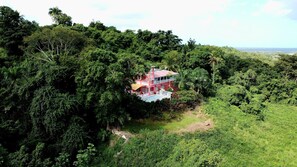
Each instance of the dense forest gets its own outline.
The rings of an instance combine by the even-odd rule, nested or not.
[[[292,119],[297,114],[297,55],[280,54],[273,56],[241,52],[233,48],[197,44],[192,38],[183,43],[181,39],[171,31],[127,30],[123,32],[112,26],[107,26],[99,21],[92,22],[87,26],[72,22],[72,18],[55,7],[49,9],[48,13],[54,24],[40,27],[38,23],[26,20],[16,11],[6,6],[0,6],[0,166],[40,166],[44,167],[91,166],[290,166],[297,163],[292,157],[297,156],[296,144],[296,120]],[[195,109],[198,105],[215,123],[215,127],[208,131],[182,134],[170,133],[165,130],[154,130],[144,129],[139,131],[137,137],[131,138],[129,142],[116,138],[110,131],[114,128],[121,129],[132,120],[151,118],[158,119],[168,119],[188,109]],[[149,71],[151,65],[163,69],[168,69],[179,73],[175,83],[180,90],[174,93],[172,99],[148,103],[142,101],[136,96],[128,93],[134,80]],[[266,153],[278,155],[282,148],[286,157],[279,156],[263,157]],[[283,145],[276,142],[282,137],[286,139]],[[270,135],[264,136],[267,131]],[[116,142],[110,145],[110,141]]]

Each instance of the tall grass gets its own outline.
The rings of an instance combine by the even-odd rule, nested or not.
[[[154,166],[154,164],[167,164],[179,154],[174,150],[182,150],[186,151],[182,144],[184,142],[196,148],[188,148],[189,156],[184,157],[185,162],[192,162],[195,167],[195,161],[188,161],[198,157],[202,158],[206,156],[202,154],[198,156],[194,154],[195,150],[200,149],[198,145],[195,144],[194,140],[204,143],[210,153],[218,153],[221,161],[220,166],[249,166],[253,167],[257,166],[261,167],[266,166],[297,166],[297,106],[292,106],[267,103],[268,110],[264,112],[265,116],[265,121],[259,121],[256,116],[241,112],[237,107],[230,105],[218,99],[213,98],[203,105],[203,111],[207,113],[214,121],[215,127],[205,132],[200,132],[185,134],[176,134],[168,133],[159,129],[167,129],[165,124],[158,125],[154,125],[155,129],[146,130],[144,134],[140,129],[140,134],[133,138],[127,143],[119,143],[114,147],[106,147],[101,157],[103,164],[115,165],[115,161],[119,166],[136,166],[140,164],[148,166]],[[147,129],[151,124],[147,123],[143,128]],[[174,128],[176,127],[168,124],[167,126]],[[118,153],[119,157],[112,158]],[[109,162],[105,160],[114,160]],[[216,154],[208,154],[211,155],[218,155]]]
[[[219,100],[212,99],[204,106],[204,110],[212,115],[217,125],[214,131],[201,134],[196,134],[198,138],[203,138],[204,141],[208,141],[210,147],[217,150],[222,154],[223,154],[225,159],[222,166],[297,166],[297,119],[297,107],[293,106],[274,104],[267,104],[268,110],[265,114],[266,118],[265,121],[257,121],[255,117],[238,111],[237,107],[230,106]]]

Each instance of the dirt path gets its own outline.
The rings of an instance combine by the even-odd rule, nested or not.
[[[186,114],[195,117],[201,118],[206,121],[204,121],[195,123],[193,123],[184,128],[180,129],[174,132],[179,133],[190,133],[198,131],[206,131],[214,127],[214,122],[203,113],[198,109],[200,108],[197,108],[193,111],[189,111],[184,114]],[[194,113],[195,111],[195,115]]]
[[[180,133],[191,132],[202,131],[206,131],[214,127],[213,121],[210,119],[207,120],[202,122],[200,122],[191,124],[186,127],[181,129],[175,132]]]
[[[190,124],[182,128],[170,131],[168,132],[171,133],[192,133],[198,131],[206,131],[214,127],[214,122],[205,114],[201,111],[199,107],[198,107],[193,110],[190,110],[183,113],[184,116],[190,117],[194,117],[199,118],[197,121]],[[115,129],[111,129],[111,132],[115,135],[125,140],[125,143],[129,141],[130,138],[135,136],[135,134],[133,134],[128,131],[123,131],[119,129],[113,128]]]

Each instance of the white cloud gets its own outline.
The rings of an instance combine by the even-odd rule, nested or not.
[[[49,7],[59,7],[64,12],[72,17],[74,22],[86,24],[90,23],[93,20],[99,20],[108,25],[126,24],[129,25],[137,25],[141,28],[156,29],[157,27],[169,29],[182,23],[190,17],[196,17],[196,21],[199,21],[199,18],[209,18],[213,15],[225,11],[232,0],[185,0],[181,1],[161,0],[128,0],[124,1],[114,0],[86,0],[82,1],[64,0],[63,1],[57,0],[1,0],[0,4],[11,6],[12,8],[17,10],[27,18],[35,20],[42,25],[48,24],[52,23],[48,13]],[[202,14],[205,17],[201,17]]]
[[[207,44],[219,45],[240,46],[253,45],[258,42],[264,43],[269,46],[274,35],[283,32],[287,32],[285,36],[289,36],[295,39],[291,46],[296,44],[296,31],[290,31],[297,26],[295,23],[291,22],[289,27],[286,21],[281,21],[282,19],[295,16],[293,7],[287,3],[289,1],[296,5],[296,0],[254,0],[250,1],[242,0],[149,0],[88,0],[81,1],[71,0],[0,0],[0,5],[6,5],[11,7],[12,9],[17,10],[29,20],[34,20],[42,25],[50,24],[53,22],[48,14],[49,8],[57,6],[65,13],[72,17],[73,22],[80,23],[87,25],[93,20],[98,20],[108,26],[114,26],[121,30],[130,29],[136,30],[139,29],[147,29],[152,31],[163,30],[171,30],[186,42],[190,38],[194,38],[198,43]],[[283,42],[278,38],[274,40],[282,45],[288,41]],[[253,13],[255,17],[251,17],[252,11]],[[279,25],[283,25],[283,27],[276,27]]]
[[[288,8],[284,2],[275,0],[270,0],[268,1],[266,2],[268,3],[265,3],[261,10],[263,13],[268,14],[274,15],[277,16],[285,16],[292,12],[292,10]]]

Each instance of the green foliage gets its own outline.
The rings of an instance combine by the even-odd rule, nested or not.
[[[76,116],[72,117],[69,124],[67,128],[62,135],[62,140],[60,144],[64,151],[72,154],[74,151],[79,149],[83,147],[87,141],[88,135],[87,131],[85,127],[85,123],[83,119],[79,117],[74,117]]]
[[[296,88],[296,82],[292,81],[289,80],[285,78],[280,78],[282,79],[272,79],[268,82],[261,83],[259,86],[259,88],[262,94],[265,95],[266,99],[267,99],[272,102],[287,102],[287,100],[291,97],[292,97],[294,89]]]
[[[203,107],[203,110],[212,116],[215,121],[215,129],[206,133],[198,133],[194,136],[207,143],[209,147],[218,151],[223,156],[223,160],[220,166],[293,166],[297,163],[295,157],[297,152],[295,146],[297,140],[293,140],[296,136],[296,120],[297,110],[296,106],[292,106],[279,104],[266,103],[268,112],[265,112],[265,121],[257,121],[254,115],[247,115],[239,110],[240,109],[221,100],[211,98]]]
[[[97,123],[104,127],[108,127],[110,125],[116,125],[123,124],[124,120],[128,119],[128,115],[122,102],[127,98],[127,93],[124,88],[129,88],[131,83],[133,82],[132,78],[134,78],[139,72],[135,70],[142,70],[141,64],[137,64],[138,58],[136,55],[133,60],[128,58],[134,56],[125,55],[122,54],[117,57],[114,53],[99,49],[95,49],[97,50],[89,51],[86,55],[87,61],[82,65],[80,70],[76,78],[76,82],[78,83],[78,92],[80,97],[80,101],[86,106],[88,110],[92,110],[95,114],[97,119]]]
[[[44,152],[45,146],[45,144],[43,143],[38,143],[35,148],[36,149],[31,152],[33,153],[27,153],[28,150],[25,145],[21,146],[21,147],[19,151],[12,153],[9,156],[9,166],[29,167],[50,167],[52,162],[51,162],[49,158],[45,158]]]
[[[157,166],[179,167],[184,166],[186,167],[189,166],[219,166],[220,162],[222,161],[222,157],[219,153],[215,151],[211,151],[207,145],[203,142],[198,139],[194,139],[188,140],[183,139],[177,144],[172,153],[167,159],[157,164]]]
[[[33,130],[37,135],[43,132],[43,128],[49,136],[54,136],[60,133],[61,130],[64,130],[65,126],[64,122],[65,117],[73,113],[76,104],[76,100],[71,96],[67,94],[62,94],[58,92],[58,91],[51,87],[44,87],[35,91],[33,99],[29,110],[33,125]]]
[[[43,143],[38,143],[36,146],[35,150],[32,151],[30,162],[29,161],[28,167],[44,167],[51,166],[51,162],[49,158],[43,159],[44,155],[42,154],[44,154],[45,144]]]
[[[274,68],[275,66],[276,71],[282,74],[282,76],[296,81],[297,77],[297,56],[295,55],[280,55],[280,58],[276,62]]]
[[[49,13],[48,13],[52,18],[54,22],[58,25],[71,26],[72,24],[72,18],[66,14],[65,13],[61,13],[63,12],[57,7],[54,7],[49,9]]]
[[[102,166],[154,166],[158,163],[167,158],[173,150],[177,143],[180,137],[176,135],[171,134],[167,134],[163,131],[152,131],[154,132],[146,131],[141,132],[141,137],[137,138],[133,138],[127,143],[122,146],[119,141],[115,147],[107,148],[103,153],[100,162]]]
[[[53,61],[57,61],[59,57],[57,56],[66,55],[75,55],[79,54],[86,45],[87,41],[86,37],[82,34],[76,31],[70,29],[66,27],[62,27],[58,26],[51,29],[49,28],[43,28],[40,30],[35,32],[30,36],[25,38],[25,42],[27,46],[26,51],[30,54],[40,53],[35,56],[44,61],[50,62]]]
[[[243,112],[256,115],[259,117],[256,119],[263,121],[264,121],[264,116],[263,112],[265,111],[265,107],[266,107],[262,101],[260,101],[252,99],[251,102],[247,103],[245,102],[240,105],[240,108]]]
[[[90,143],[88,143],[88,147],[84,150],[79,150],[77,156],[76,154],[76,159],[78,160],[74,161],[73,165],[79,167],[89,167],[91,164],[92,160],[94,157],[96,153],[96,148],[95,150],[94,144]]]
[[[163,59],[164,63],[169,70],[176,71],[180,70],[182,61],[182,57],[181,53],[177,52],[179,51],[173,50],[175,51],[171,51],[167,53],[166,53]]]
[[[29,155],[30,154],[26,153],[27,148],[25,146],[21,146],[19,151],[12,153],[9,155],[9,162],[10,166],[16,166],[23,167],[27,166],[27,165],[29,161]]]
[[[243,102],[247,101],[247,91],[244,86],[238,85],[233,85],[231,86],[227,85],[222,87],[217,91],[217,95],[220,99],[225,101],[232,105],[240,106]]]
[[[70,155],[67,153],[59,153],[59,156],[55,158],[55,164],[51,167],[69,167],[70,165]]]
[[[241,110],[243,112],[250,114],[257,115],[257,119],[263,121],[265,117],[263,113],[265,112],[266,106],[264,103],[265,99],[265,96],[263,95],[256,94],[252,94],[242,86],[240,85],[228,85],[221,87],[218,91],[218,98],[232,105],[238,106]]]
[[[189,59],[185,62],[187,67],[192,69],[198,67],[200,67],[208,70],[209,72],[210,70],[209,58],[211,54],[209,50],[205,50],[201,48],[203,47],[199,47],[187,53],[187,58]]]
[[[184,91],[179,91],[175,92],[175,93],[172,98],[173,98],[172,101],[173,104],[177,105],[181,104],[185,104],[193,106],[195,103],[196,105],[197,99],[198,101],[198,96],[196,92],[192,90],[182,90]]]
[[[238,57],[235,59],[239,60],[238,59],[246,60],[245,59],[249,61],[250,60],[252,60],[253,61],[249,63],[252,63],[259,62],[259,61],[263,63],[261,64],[268,64],[266,65],[272,66],[274,65],[278,58],[278,54],[263,53],[257,52],[258,53],[252,52],[243,52],[238,50],[234,48],[228,47],[222,47],[221,49],[229,55],[235,55]]]
[[[231,76],[228,80],[229,83],[235,85],[239,85],[243,86],[247,89],[248,89],[252,86],[256,84],[257,79],[257,75],[255,71],[251,69],[250,69],[244,73],[242,72],[235,72],[235,73],[232,77]]]
[[[164,130],[168,132],[176,132],[193,124],[200,122],[206,121],[207,118],[205,118],[197,117],[197,110],[195,110],[191,112],[190,111],[186,112],[185,113],[176,111],[166,112],[162,112],[160,116],[157,118],[151,117],[144,119],[134,119],[126,123],[123,130],[135,133],[139,133],[140,131],[145,129],[152,130]]]
[[[297,88],[296,88],[292,91],[291,96],[291,97],[287,99],[288,102],[286,103],[290,104],[297,105]]]
[[[4,48],[0,48],[0,63],[1,67],[2,67],[7,64],[8,57],[7,52]]]
[[[21,47],[23,44],[23,38],[26,36],[31,34],[31,32],[35,30],[37,26],[36,23],[32,23],[24,19],[23,18],[18,12],[13,10],[9,7],[5,6],[0,6],[0,47],[2,47],[6,49],[9,55],[13,55],[22,56],[23,52],[22,53]]]
[[[198,67],[194,69],[182,70],[179,73],[179,74],[176,79],[176,83],[179,89],[184,90],[193,90],[198,94],[202,94],[207,95],[210,91],[211,86],[208,72],[204,69]]]
[[[103,166],[245,166],[291,166],[295,163],[294,131],[294,108],[287,105],[276,106],[266,102],[273,102],[297,105],[296,70],[296,56],[281,55],[277,61],[275,56],[269,57],[258,54],[243,53],[231,48],[202,45],[197,45],[195,40],[190,39],[187,44],[181,44],[181,40],[170,31],[126,30],[122,32],[113,27],[108,27],[100,22],[93,22],[87,27],[82,24],[73,24],[70,17],[57,8],[51,8],[49,12],[56,24],[38,28],[37,24],[23,19],[18,12],[4,6],[0,6],[0,120],[0,166],[91,166],[98,162]],[[169,134],[162,131],[146,131],[124,144],[122,140],[109,148],[104,142],[110,138],[109,128],[119,127],[132,118],[143,118],[166,119],[173,118],[175,110],[185,107],[195,107],[203,95],[207,97],[215,92],[216,100],[210,98],[205,110],[214,118],[215,128],[209,131],[183,135]],[[171,99],[149,103],[142,102],[139,98],[128,93],[134,80],[146,73],[150,65],[155,65],[179,72],[176,83],[180,89]],[[174,121],[167,125],[155,125],[162,129],[174,129],[176,124]],[[104,148],[99,152],[100,157],[95,159],[95,147],[102,144]],[[169,114],[162,117],[162,112],[169,110]],[[267,153],[277,156],[266,157],[262,155]],[[280,138],[278,134],[282,135],[283,145],[279,143]],[[90,141],[95,143],[83,150]],[[279,148],[287,149],[279,154]],[[186,122],[197,121],[188,118]],[[79,150],[74,163],[75,154]],[[185,125],[182,120],[179,125]],[[269,147],[270,140],[273,146]],[[289,111],[283,112],[284,108]]]
[[[107,27],[102,23],[99,21],[95,21],[97,22],[92,21],[89,25],[89,27],[95,28],[97,30],[101,30],[102,31],[106,30]]]

